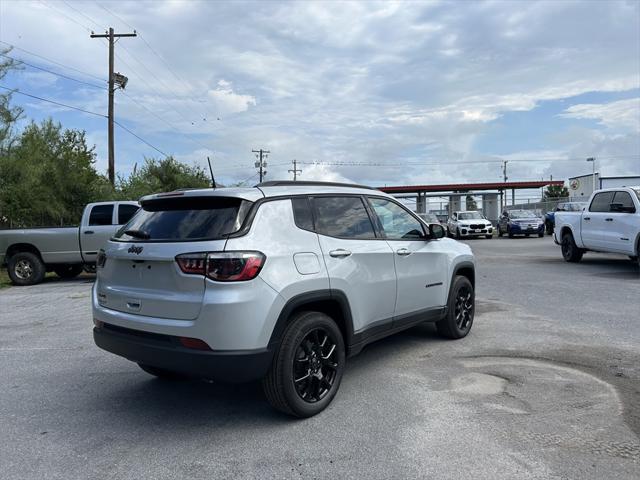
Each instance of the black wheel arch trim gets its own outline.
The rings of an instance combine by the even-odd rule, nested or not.
[[[269,344],[270,347],[279,344],[289,323],[289,319],[294,311],[301,309],[307,305],[311,306],[323,302],[335,302],[340,309],[344,322],[338,324],[345,336],[344,341],[347,346],[351,344],[354,335],[352,314],[349,302],[345,293],[339,290],[327,289],[321,289],[300,294],[289,299],[281,311],[272,332]]]
[[[451,286],[452,286],[456,276],[460,274],[459,272],[463,271],[463,270],[471,272],[470,278],[466,275],[462,275],[467,277],[470,281],[475,292],[475,266],[473,262],[469,261],[464,261],[457,264],[454,269],[452,274],[451,279],[449,286],[449,291],[451,291]]]

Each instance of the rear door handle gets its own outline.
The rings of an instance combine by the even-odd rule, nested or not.
[[[583,218],[585,221],[589,221],[590,219],[590,217],[585,217]]]
[[[88,230],[83,233],[85,234],[94,234],[94,231]]]
[[[610,222],[614,221],[613,220],[613,218],[606,218],[605,221]]]
[[[396,253],[401,256],[407,256],[411,254],[412,253],[409,249],[405,248],[401,248],[397,250]]]
[[[336,258],[341,258],[350,256],[353,253],[349,251],[341,248],[339,249],[333,250],[329,252],[329,256]]]

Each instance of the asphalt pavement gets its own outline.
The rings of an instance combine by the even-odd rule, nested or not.
[[[308,420],[295,420],[273,411],[264,399],[259,385],[222,385],[198,381],[166,382],[150,377],[132,363],[97,349],[91,338],[90,279],[67,281],[51,279],[41,285],[0,290],[0,477],[4,479],[278,478],[359,479],[423,478],[446,479],[637,479],[640,475],[640,271],[625,257],[587,253],[580,264],[566,264],[550,238],[468,240],[477,257],[477,312],[471,335],[460,341],[441,340],[431,325],[420,326],[368,346],[361,354],[349,360],[340,391],[328,410]]]

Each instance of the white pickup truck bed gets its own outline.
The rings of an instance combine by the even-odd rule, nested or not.
[[[571,262],[579,261],[585,252],[590,251],[624,254],[638,262],[640,243],[640,187],[622,187],[598,190],[592,194],[584,210],[577,212],[556,212],[555,219],[554,242],[561,245],[564,259]]]

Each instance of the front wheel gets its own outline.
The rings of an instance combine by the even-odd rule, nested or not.
[[[580,261],[582,257],[584,252],[578,248],[571,233],[565,233],[562,238],[561,245],[562,254],[565,261],[574,263]]]
[[[463,276],[456,276],[451,288],[448,303],[447,314],[445,318],[437,322],[436,326],[439,334],[447,338],[454,339],[459,339],[465,337],[469,332],[473,324],[475,308],[475,296],[473,286],[468,278]]]
[[[324,313],[307,311],[296,314],[285,332],[281,343],[269,371],[262,382],[266,397],[273,407],[287,414],[303,418],[312,416],[322,411],[331,403],[339,388],[345,365],[345,350],[343,337],[336,323]]]
[[[11,280],[14,285],[22,286],[38,284],[44,279],[46,272],[44,264],[37,254],[29,252],[21,252],[11,256],[8,261],[8,274]]]

